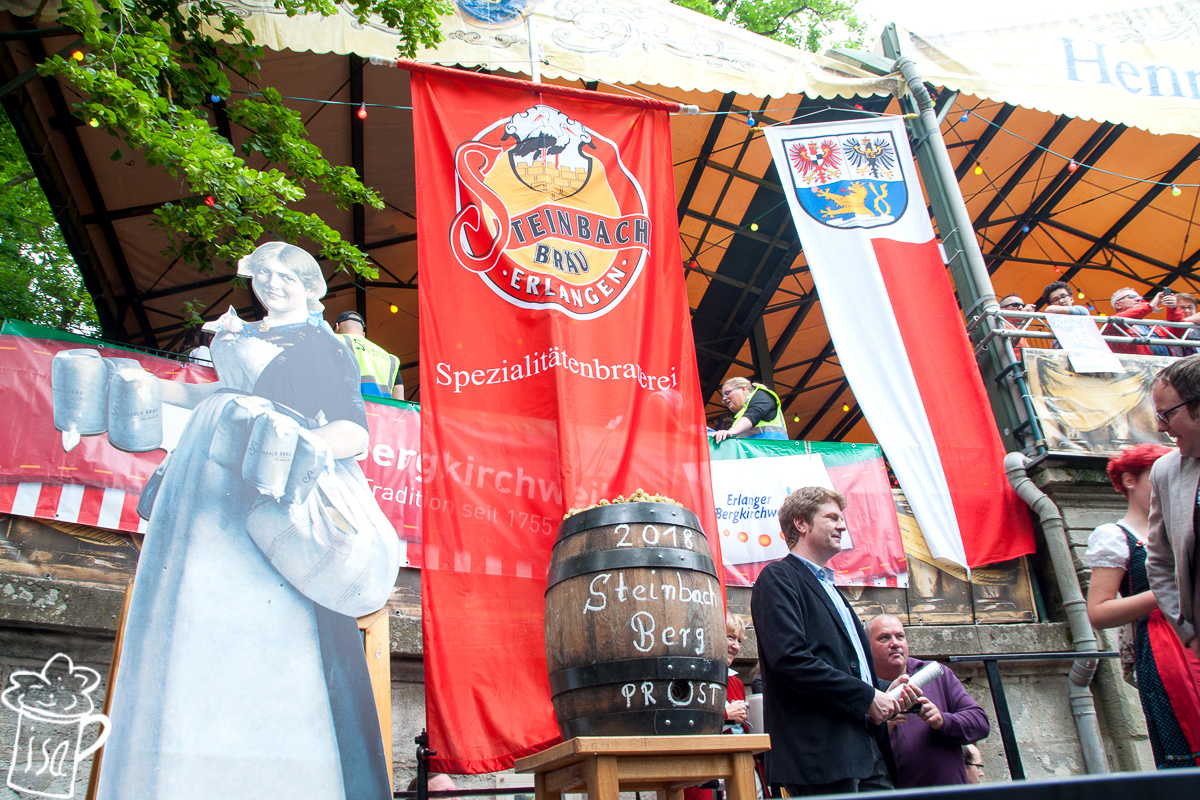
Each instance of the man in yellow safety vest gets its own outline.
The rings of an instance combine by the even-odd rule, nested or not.
[[[789,438],[779,397],[772,391],[761,384],[752,383],[746,378],[737,377],[724,382],[721,394],[722,402],[734,415],[732,426],[728,430],[718,431],[714,434],[714,440],[718,443],[729,437],[785,440]]]
[[[403,399],[403,385],[400,373],[400,360],[365,337],[365,321],[357,311],[345,311],[337,317],[335,331],[339,337],[349,345],[360,367],[361,381],[361,393],[365,396],[379,396]]]

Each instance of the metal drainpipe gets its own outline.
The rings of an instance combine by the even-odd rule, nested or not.
[[[1016,493],[1038,514],[1067,617],[1073,645],[1076,651],[1098,651],[1097,640],[1087,616],[1086,605],[1074,567],[1062,515],[1055,503],[1033,483],[1027,472],[1028,457],[1021,453],[1010,453],[1003,459],[1007,476]],[[1070,705],[1082,748],[1086,771],[1090,774],[1109,773],[1108,763],[1101,736],[1093,697],[1089,686],[1099,664],[1098,658],[1081,658],[1074,661],[1068,677]]]
[[[934,111],[934,103],[917,71],[915,62],[909,56],[901,56],[894,63],[894,69],[900,73],[915,101],[924,131],[924,146],[928,147],[937,168],[938,177],[946,196],[950,220],[938,220],[939,227],[948,226],[958,233],[957,241],[965,261],[964,279],[972,285],[967,287],[971,296],[965,298],[963,305],[982,303],[984,311],[998,311],[999,307],[990,276],[975,235],[971,218],[955,176],[955,172]],[[945,240],[950,233],[943,229],[940,238]],[[957,292],[963,298],[965,287],[958,287]],[[984,322],[989,326],[996,324],[993,318]]]

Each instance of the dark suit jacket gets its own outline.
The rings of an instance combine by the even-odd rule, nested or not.
[[[874,697],[875,688],[860,679],[857,655],[832,601],[810,569],[797,558],[791,555],[766,567],[755,582],[751,603],[763,684],[764,723],[773,745],[767,757],[767,779],[770,784],[823,784],[845,779],[870,777],[874,763],[871,742],[876,741],[894,778],[894,765],[885,729],[868,723],[865,715]],[[870,660],[870,648],[863,627],[854,616],[855,628],[874,680],[875,676]]]

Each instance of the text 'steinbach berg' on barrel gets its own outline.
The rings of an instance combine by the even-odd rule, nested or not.
[[[705,535],[695,514],[677,505],[657,502],[632,502],[600,506],[571,515],[561,524],[552,554],[546,594],[546,648],[555,715],[565,738],[589,735],[720,734],[724,713],[726,675],[723,596]]]

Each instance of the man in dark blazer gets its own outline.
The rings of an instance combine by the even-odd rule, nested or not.
[[[1171,434],[1179,449],[1158,459],[1149,472],[1152,488],[1147,549],[1147,570],[1150,587],[1163,614],[1173,626],[1183,642],[1200,657],[1200,641],[1196,633],[1197,614],[1200,610],[1200,586],[1196,572],[1194,519],[1197,509],[1200,477],[1200,354],[1175,361],[1155,378],[1151,391],[1158,421],[1158,430]]]
[[[763,686],[765,727],[773,746],[767,757],[767,781],[783,788],[792,796],[892,789],[895,770],[885,726],[880,724],[915,703],[918,693],[904,685],[897,699],[879,690],[864,629],[834,586],[832,572],[824,565],[840,551],[846,501],[840,493],[819,487],[805,487],[794,492],[782,503],[778,516],[790,555],[767,566],[756,580],[751,601]],[[907,676],[900,677],[895,685],[907,683]]]

